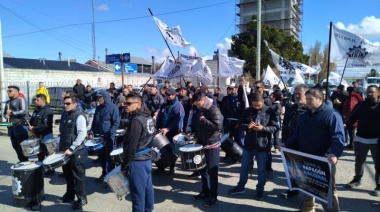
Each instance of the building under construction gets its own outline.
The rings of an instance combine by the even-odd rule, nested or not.
[[[299,39],[301,38],[302,16],[303,0],[262,0],[261,7],[261,20],[263,24],[270,26],[279,28],[284,29],[287,33],[292,35]],[[258,0],[236,0],[236,25],[240,33],[245,32],[247,23],[252,20],[253,15],[257,16],[258,12]]]

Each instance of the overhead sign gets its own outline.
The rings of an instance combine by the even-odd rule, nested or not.
[[[138,67],[137,69],[137,64],[127,63],[125,63],[124,66],[124,72],[127,73],[137,73]]]
[[[120,62],[120,55],[122,54],[113,54],[111,55],[106,55],[106,64],[112,64],[116,62]],[[123,62],[128,63],[130,62],[130,53],[123,53],[122,55],[123,57]]]

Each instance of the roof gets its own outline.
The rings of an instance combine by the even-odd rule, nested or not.
[[[75,62],[70,62],[70,66],[68,65],[68,61],[60,61],[33,59],[16,58],[12,58],[4,57],[3,60],[4,64],[4,68],[23,69],[29,69],[44,70],[42,69],[51,70],[55,70],[76,71],[99,72],[104,72],[104,70],[98,69],[95,67],[88,65]]]

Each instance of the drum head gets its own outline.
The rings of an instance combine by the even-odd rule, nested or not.
[[[123,129],[118,129],[117,128],[116,133],[120,134],[125,133],[125,130]]]
[[[103,140],[101,137],[96,137],[98,138],[95,138],[91,140],[87,140],[84,145],[88,147],[92,147],[100,144],[104,141]]]
[[[185,142],[186,134],[182,133],[180,134],[178,134],[175,136],[173,138],[174,143],[182,143],[184,140]]]
[[[221,143],[222,143],[227,140],[228,136],[229,138],[229,133],[225,134],[221,137],[220,142]]]
[[[116,149],[111,152],[110,155],[118,155],[122,153],[123,153],[123,147],[120,147]]]
[[[26,146],[37,145],[39,144],[39,140],[41,139],[35,138],[30,138],[26,140],[25,140],[20,143],[21,146]]]
[[[188,144],[180,148],[180,151],[183,152],[193,152],[198,151],[202,149],[203,149],[203,145],[199,144]]]
[[[41,162],[33,162],[25,161],[27,162],[22,162],[12,166],[11,169],[14,170],[33,170],[38,168],[42,165]]]
[[[54,163],[65,158],[64,154],[63,156],[64,152],[57,152],[56,154],[48,156],[47,158],[43,160],[43,164],[45,165],[49,165]]]
[[[60,137],[56,137],[54,138],[49,139],[43,143],[46,143],[44,144],[53,143],[59,143],[60,139]]]

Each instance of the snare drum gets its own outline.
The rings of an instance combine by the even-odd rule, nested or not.
[[[43,164],[46,171],[53,170],[56,168],[60,167],[68,163],[70,156],[65,156],[63,151],[61,152],[57,152],[56,154],[48,156],[48,157],[43,160]]]
[[[20,144],[24,156],[27,157],[39,154],[40,152],[40,143],[39,145],[40,139],[36,138],[29,138],[29,139],[22,141]]]
[[[174,149],[174,154],[178,156],[180,155],[180,147],[185,146],[183,145],[194,143],[195,141],[193,136],[191,137],[185,133],[180,133],[173,137]]]
[[[177,157],[173,152],[173,149],[171,144],[167,137],[162,135],[162,133],[157,133],[159,134],[156,134],[152,141],[152,147],[156,147],[159,150],[160,154],[160,159],[157,161],[155,161],[156,166],[160,169],[163,169],[167,167],[176,161]]]
[[[234,160],[237,161],[241,161],[242,157],[242,153],[243,151],[241,147],[230,137],[228,132],[227,134],[223,135],[220,140],[221,146],[220,146],[223,151]]]
[[[14,197],[13,200],[15,207],[21,207],[32,206],[33,202],[36,198],[41,202],[44,200],[45,193],[44,192],[44,174],[41,162],[21,162],[11,167],[12,183],[12,189]]]
[[[103,148],[104,144],[104,141],[102,137],[95,137],[95,138],[91,140],[87,140],[84,144],[88,149],[93,150],[97,150]]]
[[[122,164],[124,159],[123,148],[124,147],[120,147],[116,149],[111,152],[110,155],[111,159],[114,163],[116,165]]]
[[[114,169],[105,176],[105,181],[116,195],[116,196],[118,200],[122,200],[122,197],[128,194],[130,190],[129,189],[129,182],[128,180],[123,173],[120,172],[121,169],[120,166],[116,166]]]
[[[180,148],[181,156],[182,169],[186,170],[195,171],[200,170],[206,167],[205,152],[204,147],[200,144],[188,144]]]
[[[49,155],[54,153],[56,148],[58,147],[60,141],[60,137],[57,137],[49,139],[43,143],[45,144],[45,145],[49,154]]]

